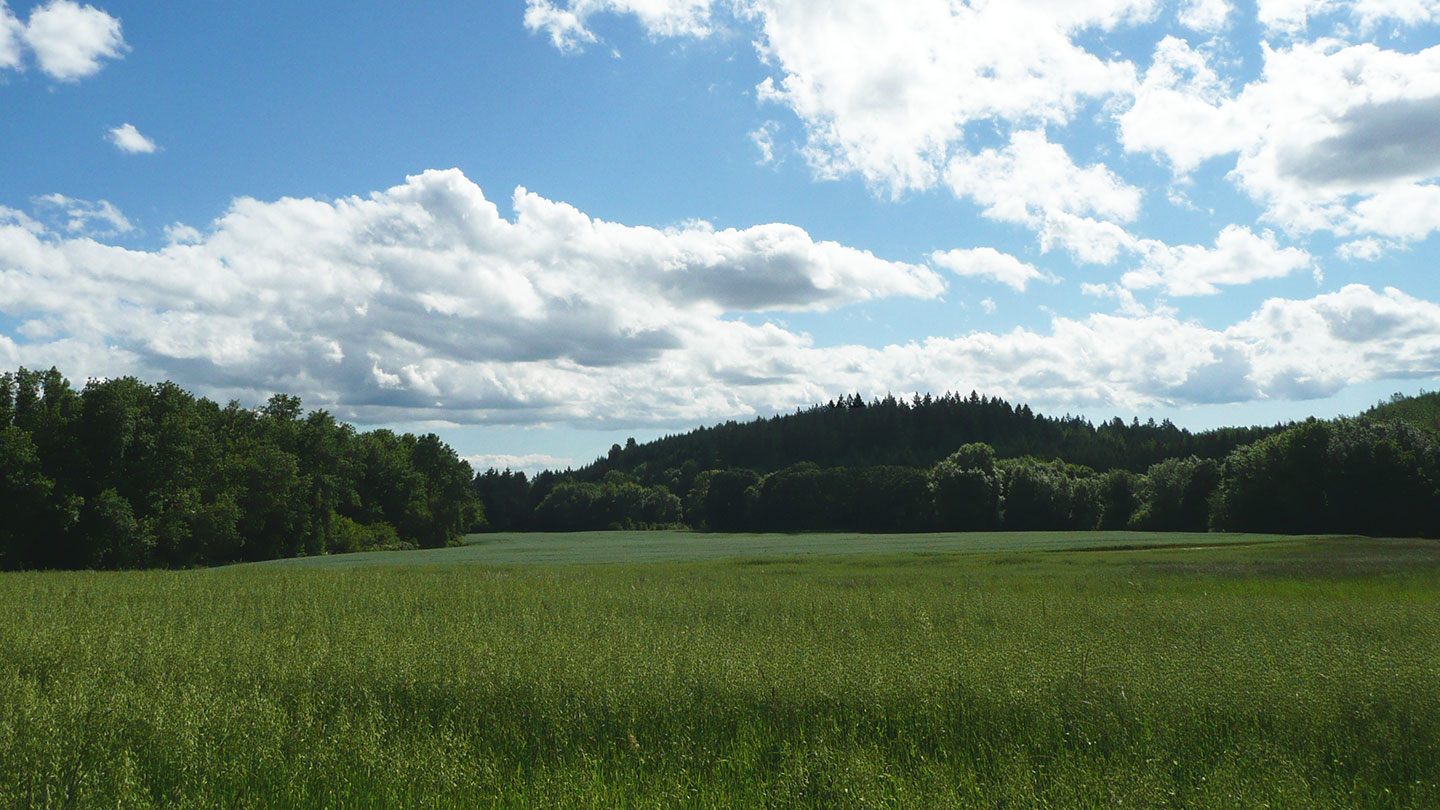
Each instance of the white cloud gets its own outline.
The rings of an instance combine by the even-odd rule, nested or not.
[[[1399,184],[1358,202],[1354,205],[1347,230],[1374,233],[1403,240],[1420,240],[1440,228],[1440,187],[1432,183],[1419,184]]]
[[[744,15],[761,25],[760,49],[777,74],[760,84],[760,98],[786,105],[802,120],[808,135],[804,154],[821,177],[856,174],[874,187],[895,193],[932,187],[951,158],[966,155],[964,140],[969,123],[1000,120],[1024,127],[1068,121],[1082,103],[1128,89],[1135,79],[1129,63],[1103,61],[1075,43],[1072,36],[1087,29],[1106,29],[1151,14],[1154,6],[1146,0],[1078,4],[1035,1],[965,5],[937,0],[895,3],[854,0],[803,2],[755,0],[741,3]]]
[[[1120,141],[1128,151],[1145,151],[1163,154],[1177,173],[1188,173],[1206,159],[1239,150],[1254,140],[1254,131],[1233,107],[1225,104],[1228,88],[1203,54],[1178,37],[1166,37],[1156,47],[1153,60],[1135,94],[1133,105],[1119,117]]]
[[[1341,235],[1381,227],[1357,208],[1369,198],[1429,193],[1413,188],[1440,174],[1440,72],[1440,45],[1412,55],[1383,50],[1373,45],[1343,47],[1321,42],[1268,53],[1263,81],[1247,88],[1235,104],[1263,127],[1255,143],[1242,151],[1234,171],[1242,188],[1267,205],[1266,217],[1295,232],[1331,230]],[[1423,234],[1440,225],[1440,219],[1408,226],[1407,235]]]
[[[1040,232],[1040,246],[1043,253],[1059,247],[1067,250],[1075,261],[1094,264],[1111,264],[1125,251],[1135,250],[1139,240],[1119,225],[1086,217],[1081,217],[1059,211],[1047,211]]]
[[[1194,30],[1206,33],[1214,33],[1224,28],[1229,16],[1235,10],[1229,0],[1187,0],[1181,7],[1179,20],[1181,24]]]
[[[1144,254],[1143,266],[1122,276],[1122,283],[1129,288],[1161,287],[1168,294],[1178,296],[1215,294],[1220,291],[1216,285],[1236,285],[1282,277],[1313,264],[1307,251],[1293,247],[1280,247],[1274,234],[1267,231],[1256,236],[1248,227],[1229,225],[1219,233],[1212,248],[1195,245],[1169,246],[1153,240],[1141,240],[1136,247]]]
[[[122,151],[130,154],[145,153],[154,153],[157,149],[156,143],[139,132],[132,124],[125,123],[120,126],[109,129],[107,139]]]
[[[515,219],[507,221],[459,171],[429,172],[385,191],[328,202],[310,199],[238,200],[194,242],[148,251],[122,249],[50,229],[14,211],[0,213],[0,311],[34,320],[24,342],[0,341],[10,364],[58,364],[71,375],[134,373],[149,378],[172,378],[209,395],[258,401],[274,390],[293,391],[349,420],[378,421],[441,419],[457,423],[685,424],[787,410],[847,392],[942,391],[962,386],[1051,407],[1106,407],[1132,411],[1169,404],[1322,396],[1362,380],[1440,375],[1440,306],[1393,290],[1353,286],[1306,300],[1273,299],[1229,328],[1215,329],[1180,319],[1173,310],[1143,308],[1126,289],[1088,283],[1083,291],[1119,300],[1119,313],[1053,318],[1048,329],[984,332],[884,346],[824,345],[770,322],[744,323],[726,312],[832,307],[885,295],[938,295],[941,281],[931,271],[811,239],[788,225],[722,231],[693,225],[667,231],[608,223],[520,189],[514,197]],[[1208,254],[1234,259],[1248,249],[1286,254],[1265,236],[1229,229],[1198,259],[1187,249],[1157,283],[1177,287],[1239,283],[1238,269]]]
[[[1328,6],[1333,6],[1337,0],[1257,0],[1258,18],[1262,25],[1273,32],[1296,33],[1305,27],[1309,18]]]
[[[1027,226],[1038,230],[1042,251],[1062,246],[1078,261],[1109,264],[1121,250],[1135,240],[1114,222],[1128,222],[1136,217],[1141,207],[1142,192],[1099,164],[1083,168],[1076,166],[1062,146],[1049,142],[1042,131],[1015,132],[1005,149],[988,149],[973,155],[958,156],[946,167],[945,178],[955,195],[974,199],[988,218]]]
[[[166,226],[164,232],[167,243],[172,244],[194,244],[203,241],[203,235],[197,228],[177,222]]]
[[[966,154],[965,138],[970,124],[1000,122],[1022,128],[1066,122],[1088,101],[1130,91],[1136,78],[1128,61],[1106,61],[1075,41],[1080,34],[1149,20],[1159,7],[1155,0],[1104,0],[1086,3],[1022,0],[1000,3],[963,3],[935,0],[894,3],[864,0],[658,0],[527,0],[526,26],[549,34],[556,48],[572,52],[598,39],[586,23],[599,13],[632,15],[651,36],[706,36],[721,27],[714,17],[723,8],[738,21],[758,26],[755,46],[773,72],[757,88],[759,98],[788,107],[803,123],[807,138],[802,152],[820,177],[860,176],[874,188],[896,194],[934,186],[951,158]]]
[[[532,474],[547,470],[563,470],[578,466],[575,459],[544,454],[476,454],[463,457],[477,473],[490,469],[515,471]]]
[[[754,359],[777,346],[801,345],[805,339],[768,324],[753,326],[727,320],[726,313],[827,309],[886,295],[934,297],[944,289],[940,276],[928,268],[883,260],[863,251],[812,239],[797,227],[774,223],[735,231],[694,224],[667,230],[610,224],[521,189],[514,195],[515,220],[507,221],[465,176],[453,171],[424,173],[390,190],[331,202],[289,198],[270,203],[241,198],[204,233],[172,227],[175,243],[155,251],[123,250],[80,236],[114,208],[53,196],[36,202],[66,218],[49,229],[22,215],[0,218],[0,311],[44,316],[60,339],[25,345],[25,352],[54,352],[72,375],[125,371],[181,379],[224,396],[288,389],[316,397],[347,415],[458,413],[460,420],[598,420],[625,412],[624,401],[639,396],[650,413],[685,413],[734,401],[722,390],[686,394],[696,377],[737,380],[794,373],[791,368]]]
[[[1080,261],[1110,263],[1135,240],[1117,224],[1133,221],[1140,211],[1141,192],[1099,161],[1079,167],[1062,145],[1048,141],[1045,128],[1066,126],[1085,103],[1135,94],[1138,85],[1133,65],[1120,58],[1103,59],[1076,41],[1081,37],[1152,19],[1159,9],[1152,0],[1118,0],[1081,4],[1036,0],[969,4],[932,0],[896,4],[865,0],[737,0],[729,5],[656,0],[645,13],[613,2],[573,0],[564,6],[535,0],[531,30],[549,30],[558,47],[568,49],[591,35],[583,20],[597,13],[631,13],[652,36],[704,35],[718,26],[715,16],[723,8],[757,29],[755,45],[771,73],[756,89],[761,101],[784,105],[800,119],[806,138],[800,152],[820,178],[858,176],[874,189],[896,195],[944,183],[958,197],[975,199],[987,217],[1035,229],[1043,249],[1064,248]],[[1214,27],[1224,24],[1230,6],[1222,0],[1196,0],[1183,10],[1190,25]],[[778,127],[769,122],[750,134],[765,163],[774,159]],[[977,150],[970,145],[976,136],[991,133],[1008,138],[1004,146]],[[685,25],[657,24],[666,19],[687,20]]]
[[[1315,18],[1330,14],[1338,14],[1358,24],[1363,31],[1369,31],[1384,23],[1399,23],[1409,25],[1433,22],[1440,18],[1440,0],[1259,0],[1257,7],[1259,21],[1272,33],[1295,35],[1305,30]]]
[[[0,70],[7,69],[14,69],[20,67],[22,58],[22,49],[23,27],[4,1],[0,0]]]
[[[1296,237],[1325,230],[1346,239],[1380,236],[1404,246],[1440,227],[1440,45],[1409,54],[1350,39],[1381,26],[1440,22],[1440,0],[1261,0],[1255,12],[1266,33],[1259,41],[1262,75],[1245,85],[1235,77],[1248,58],[1217,37],[1198,47],[1175,35],[1162,38],[1140,80],[1130,59],[1107,47],[1162,11],[1154,0],[966,2],[935,0],[896,3],[862,0],[528,0],[527,24],[569,50],[596,38],[588,23],[599,14],[628,15],[653,37],[710,36],[732,24],[746,27],[769,74],[757,87],[757,98],[794,112],[804,134],[800,152],[819,178],[859,177],[876,191],[896,196],[941,185],[981,206],[986,216],[1034,229],[1042,250],[1065,249],[1079,262],[1109,264],[1144,242],[1121,227],[1139,217],[1141,191],[1106,164],[1104,144],[1077,166],[1072,129],[1078,113],[1104,106],[1095,123],[1118,123],[1118,139],[1128,153],[1152,153],[1175,174],[1169,197],[1178,206],[1194,206],[1181,190],[1208,159],[1234,160],[1228,178],[1263,207],[1262,221]],[[1226,31],[1238,13],[1232,0],[1184,0],[1170,8],[1180,26],[1204,36]],[[765,163],[778,154],[778,129],[769,122],[749,134]],[[980,148],[998,136],[1002,146]]]
[[[118,208],[108,201],[103,200],[96,202],[71,198],[61,194],[55,193],[35,198],[38,211],[49,217],[59,216],[60,226],[66,233],[90,236],[111,236],[132,231],[134,227]]]
[[[983,311],[987,314],[993,314],[997,308],[996,302],[990,298],[981,299],[980,305]]]
[[[1339,246],[1336,251],[1337,256],[1344,260],[1359,261],[1377,261],[1384,253],[1387,246],[1379,240],[1374,238],[1366,238],[1345,243]]]
[[[1055,213],[1075,215],[1096,214],[1105,220],[1128,221],[1137,216],[1142,193],[1100,164],[1082,168],[1076,166],[1062,146],[1049,142],[1042,131],[1015,132],[1005,149],[987,149],[977,154],[957,157],[946,167],[945,179],[957,196],[970,196],[982,205],[986,216],[996,220],[1040,226]]]
[[[1391,377],[1431,377],[1440,374],[1440,305],[1411,297],[1391,287],[1379,293],[1364,285],[1349,285],[1334,293],[1303,301],[1275,299],[1266,302],[1252,317],[1228,330],[1233,337],[1263,350],[1254,351],[1256,380],[1275,396],[1295,398],[1325,397],[1358,380]]]
[[[122,37],[120,21],[101,10],[69,0],[52,0],[31,12],[22,36],[35,55],[42,71],[58,81],[73,81],[98,73],[103,59],[121,57],[126,47]]]
[[[1408,240],[1420,239],[1440,227],[1440,203],[1434,183],[1440,172],[1440,45],[1411,54],[1382,49],[1374,44],[1346,45],[1334,39],[1295,43],[1278,50],[1262,43],[1264,69],[1261,78],[1233,94],[1200,53],[1178,39],[1163,40],[1130,109],[1120,115],[1121,139],[1127,150],[1162,154],[1178,174],[1190,173],[1204,159],[1236,153],[1232,180],[1265,208],[1264,218],[1295,234],[1328,231],[1344,236],[1368,232]]]
[[[932,252],[930,259],[933,264],[962,276],[983,278],[1007,285],[1022,293],[1030,281],[1040,279],[1055,281],[1053,277],[1012,256],[987,247]]]
[[[599,38],[586,26],[589,18],[598,14],[633,14],[652,36],[705,36],[711,31],[710,19],[712,0],[558,0],[526,0],[525,24],[528,29],[548,33],[553,45],[562,51],[571,52],[582,50],[585,45],[597,42]]]
[[[775,162],[775,150],[774,137],[778,129],[778,123],[773,121],[767,121],[760,127],[749,133],[749,137],[761,154],[760,165],[767,165]]]
[[[1367,380],[1440,375],[1440,307],[1387,288],[1382,294],[1358,285],[1307,300],[1271,299],[1251,316],[1226,329],[1213,329],[1179,319],[1172,313],[1135,307],[1116,315],[1094,314],[1081,319],[1055,317],[1046,332],[1017,329],[1001,334],[983,332],[874,349],[847,347],[802,349],[810,380],[829,380],[829,390],[937,391],[961,385],[1049,407],[1103,407],[1138,412],[1160,406],[1255,400],[1263,398],[1300,399],[1327,396],[1348,385]]]

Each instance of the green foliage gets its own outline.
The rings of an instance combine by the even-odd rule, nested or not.
[[[1032,458],[1006,459],[996,465],[1003,492],[1001,525],[1008,530],[1094,529],[1099,515],[1095,488],[1081,483],[1094,476],[1093,470],[1060,462],[1046,462]]]
[[[1377,422],[1403,421],[1434,436],[1440,436],[1440,392],[1423,392],[1414,396],[1407,396],[1397,393],[1387,401],[1378,404],[1363,414],[1360,418]]]
[[[1140,477],[1127,470],[1113,470],[1104,474],[1098,482],[1097,495],[1100,517],[1096,528],[1103,530],[1123,529],[1129,526],[1140,504],[1138,492]]]
[[[553,531],[578,531],[598,529],[628,529],[668,526],[679,523],[681,512],[681,501],[663,487],[643,487],[615,471],[598,484],[572,481],[564,481],[554,487],[536,509],[535,520],[538,526]]]
[[[752,471],[744,469],[712,470],[701,473],[697,476],[692,502],[695,511],[689,513],[691,526],[721,531],[745,530],[751,528],[755,502],[758,498],[760,476]]]
[[[1283,426],[1220,429],[1191,434],[1167,421],[1125,422],[1117,418],[1096,425],[1077,416],[1049,417],[1033,413],[1030,408],[972,392],[967,397],[956,393],[900,399],[890,396],[866,402],[856,394],[796,412],[742,423],[732,421],[643,444],[615,445],[608,454],[574,473],[581,480],[596,480],[612,468],[632,473],[644,467],[641,483],[662,483],[667,473],[693,461],[697,470],[744,468],[766,474],[808,461],[822,468],[890,466],[929,468],[964,444],[988,444],[999,458],[1030,456],[1043,460],[1061,460],[1098,470],[1127,469],[1138,472],[1165,458],[1191,456],[1221,460],[1233,449],[1279,431]]]
[[[433,435],[359,434],[322,411],[305,414],[297,397],[277,394],[258,412],[198,399],[171,383],[149,385],[132,378],[91,381],[77,393],[57,371],[39,372],[23,369],[0,377],[0,502],[7,505],[7,520],[0,527],[0,564],[7,568],[130,568],[160,565],[177,567],[335,552],[348,548],[439,546],[454,542],[484,519],[475,506],[469,466]],[[340,538],[341,520],[369,528]]]
[[[544,485],[531,485],[523,475],[490,471],[476,479],[474,490],[496,520],[491,530],[637,525],[614,517],[607,500],[571,488],[550,504],[543,523],[534,511],[558,480],[593,483],[618,473],[642,487],[663,486],[681,497],[685,524],[713,531],[863,530],[867,531],[1136,529],[1202,531],[1210,528],[1295,532],[1350,531],[1369,534],[1436,533],[1432,485],[1440,476],[1429,472],[1422,437],[1395,434],[1315,422],[1270,428],[1222,429],[1193,435],[1168,423],[1049,419],[1003,401],[971,395],[865,401],[855,395],[787,416],[716,426],[642,445],[630,440],[587,468],[548,476]],[[1377,405],[1361,422],[1391,426],[1397,414],[1425,428],[1440,425],[1440,393]],[[967,439],[947,457],[939,458],[947,436]],[[1336,429],[1348,437],[1329,446]]]
[[[1299,532],[1322,526],[1328,531],[1397,536],[1440,537],[1440,440],[1404,422],[1367,419],[1343,419],[1332,422],[1311,421],[1237,451],[1226,460],[1212,515],[1214,527],[1227,530]]]
[[[916,808],[1319,808],[1429,810],[1440,804],[1440,560],[1434,543],[1294,541],[1241,549],[1026,554],[1033,533],[991,554],[868,556],[657,564],[292,568],[344,565],[343,556],[202,571],[0,575],[6,629],[0,635],[0,807],[249,808],[351,807]],[[462,549],[413,552],[430,560]]]
[[[936,527],[946,531],[981,531],[995,529],[1000,525],[1001,505],[1001,483],[995,468],[995,452],[989,445],[978,443],[964,445],[949,457],[935,465],[930,471],[930,483],[936,518]]]
[[[342,515],[335,519],[333,546],[331,550],[337,553],[347,553],[373,551],[395,551],[412,550],[419,547],[414,543],[403,541],[393,526],[384,522],[363,525]]]
[[[482,531],[522,531],[531,528],[536,502],[532,502],[531,484],[524,472],[501,471],[491,468],[477,475],[472,482],[476,503],[483,511],[483,525],[474,529]]]
[[[1193,457],[1168,459],[1151,466],[1135,490],[1138,504],[1130,521],[1131,528],[1155,531],[1204,531],[1210,524],[1210,499],[1220,482],[1220,466],[1212,460]]]

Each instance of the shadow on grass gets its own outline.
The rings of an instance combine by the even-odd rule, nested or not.
[[[1246,548],[1243,554],[1231,553],[1249,544],[1194,549],[1202,553],[1191,559],[1169,553],[1162,559],[1133,561],[1136,567],[1156,573],[1176,573],[1241,578],[1346,579],[1427,574],[1440,570],[1440,540],[1409,538],[1375,538],[1356,536],[1314,538],[1271,544],[1266,548]]]

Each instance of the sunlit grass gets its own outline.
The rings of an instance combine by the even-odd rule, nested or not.
[[[83,807],[1413,807],[1440,807],[1440,546],[1418,542],[1318,540],[1210,549],[871,556],[611,565],[298,568],[255,566],[192,572],[0,575],[0,807]]]

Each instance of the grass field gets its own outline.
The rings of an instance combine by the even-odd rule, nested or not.
[[[621,534],[495,538],[463,548],[392,556],[381,566],[346,558],[182,572],[0,574],[0,807],[237,807],[1440,808],[1440,543],[1349,538],[1034,536],[871,538],[840,535],[718,538]],[[588,564],[621,558],[630,552],[660,562]]]
[[[1172,546],[1250,545],[1292,539],[1282,535],[1193,533],[1153,533],[1120,531],[927,533],[897,534],[827,533],[700,533],[688,531],[611,531],[572,533],[505,533],[468,535],[460,547],[402,552],[375,552],[267,561],[264,565],[341,567],[384,565],[433,565],[472,563],[491,565],[611,563],[635,563],[746,558],[762,559],[799,557],[893,554],[971,554],[1104,549],[1137,549]]]

